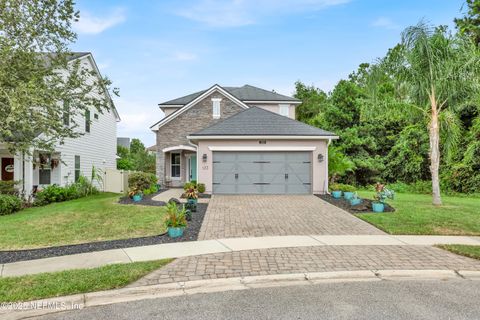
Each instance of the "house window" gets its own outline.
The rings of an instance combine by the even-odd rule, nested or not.
[[[75,156],[75,182],[77,182],[79,180],[81,172],[80,167],[80,156],[76,155]]]
[[[283,116],[289,117],[289,105],[279,105],[279,114]]]
[[[40,153],[39,156],[39,184],[44,185],[49,185],[51,182],[51,158],[50,154],[46,153]]]
[[[69,101],[64,101],[63,106],[63,123],[65,126],[69,126],[70,124],[70,105]]]
[[[99,119],[99,116],[96,112],[94,115],[94,119],[97,120]]]
[[[171,177],[174,178],[180,178],[180,153],[171,153]]]
[[[221,112],[220,107],[220,103],[221,99],[219,98],[212,98],[212,104],[213,114],[213,118],[216,119],[220,118],[220,114]]]
[[[90,129],[91,124],[90,117],[90,110],[86,110],[85,113],[85,132],[88,132],[89,134],[91,127]]]

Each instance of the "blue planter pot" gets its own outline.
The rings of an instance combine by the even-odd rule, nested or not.
[[[362,199],[358,198],[353,198],[350,200],[350,204],[353,206],[358,205],[362,203]]]
[[[344,192],[344,199],[349,200],[353,198],[354,194],[354,192]]]
[[[134,202],[138,202],[142,200],[142,195],[134,195],[132,199],[133,199]]]
[[[373,212],[378,212],[376,213],[384,212],[384,204],[379,202],[375,202],[371,204],[373,205],[372,206]]]
[[[182,236],[184,231],[184,227],[169,227],[168,229],[168,233],[169,237],[174,238],[180,237]]]
[[[197,204],[197,200],[199,199],[187,199],[187,203],[192,205],[196,205]]]
[[[333,198],[338,199],[340,199],[342,195],[342,191],[332,191],[332,193],[331,193]]]

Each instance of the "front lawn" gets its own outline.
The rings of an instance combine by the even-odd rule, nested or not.
[[[169,263],[172,259],[164,259],[166,260],[109,265],[97,268],[73,270],[16,277],[0,278],[0,302],[6,302],[25,301],[76,294],[90,292],[114,289],[123,287],[133,282],[147,274]]]
[[[439,245],[438,247],[449,251],[454,253],[476,259],[480,259],[480,244],[479,246],[467,245]]]
[[[437,208],[431,204],[432,200],[431,195],[399,193],[395,195],[395,200],[388,202],[397,210],[393,213],[369,214],[360,214],[356,216],[391,234],[446,235],[480,235],[480,198],[476,197],[466,197],[442,196],[443,206]],[[372,198],[374,192],[370,191],[360,191],[359,196],[366,198]]]
[[[103,193],[96,195],[65,202],[55,203],[42,207],[29,208],[11,215],[0,216],[0,250],[24,249],[82,243],[95,241],[121,239],[136,237],[157,235],[166,231],[163,222],[165,208],[161,207],[117,204],[119,194]]]

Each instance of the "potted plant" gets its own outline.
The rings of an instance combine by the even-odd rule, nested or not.
[[[340,189],[340,185],[336,183],[334,184],[332,184],[330,188],[332,190],[331,193],[332,197],[336,199],[340,199],[342,195],[342,191]]]
[[[345,200],[349,200],[353,198],[355,191],[355,187],[354,187],[350,185],[342,185],[342,189],[344,198]]]
[[[189,187],[191,188],[186,189],[185,196],[187,199],[187,203],[196,205],[197,204],[198,196],[198,192],[196,187],[192,186]]]
[[[143,195],[142,191],[138,188],[136,187],[132,187],[129,192],[129,196],[134,202],[138,202],[142,200],[143,196]]]
[[[389,199],[394,199],[394,193],[393,191],[386,188],[384,184],[377,183],[375,187],[376,194],[375,192],[374,198],[376,201],[372,203],[372,208],[373,212],[384,212],[385,204],[386,200]]]
[[[350,200],[351,207],[352,206],[358,205],[362,203],[362,199],[358,197],[358,195],[356,191],[353,196]]]
[[[167,210],[165,220],[165,225],[167,228],[168,235],[172,238],[182,237],[185,227],[187,226],[186,215],[185,216],[186,211],[183,206],[180,210],[175,202],[169,202],[166,207]]]

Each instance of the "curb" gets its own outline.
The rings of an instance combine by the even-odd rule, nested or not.
[[[190,281],[148,286],[126,288],[38,300],[14,304],[17,308],[0,309],[0,318],[7,320],[23,319],[66,311],[80,310],[84,308],[149,299],[206,293],[286,286],[307,285],[337,282],[382,281],[449,280],[480,281],[480,271],[458,270],[361,270],[355,271],[321,272],[284,274],[228,278]],[[19,306],[29,307],[34,309],[19,310]]]

